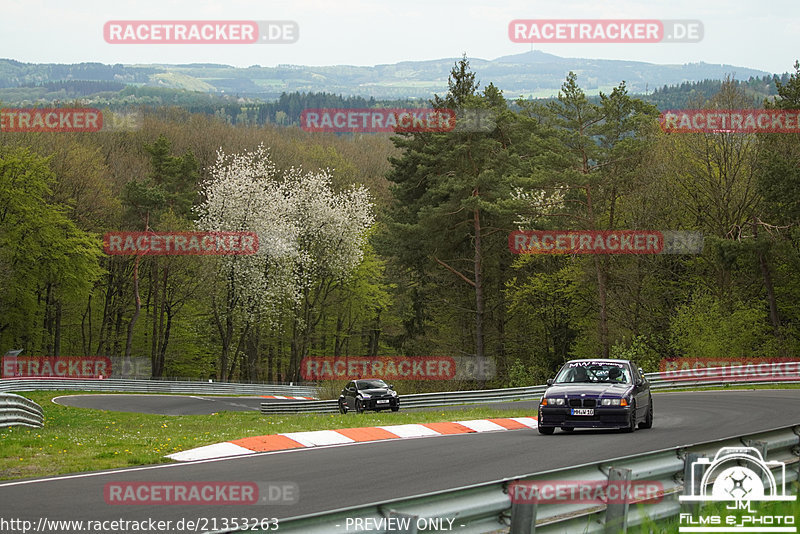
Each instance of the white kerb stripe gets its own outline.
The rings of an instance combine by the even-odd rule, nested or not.
[[[442,434],[420,424],[405,424],[401,425],[381,426],[376,428],[381,428],[402,438],[432,436],[440,435]]]
[[[536,419],[535,418],[525,417],[521,417],[517,418],[509,418],[516,421],[531,428],[538,428],[538,423]]]
[[[507,430],[500,425],[484,419],[480,419],[478,420],[456,421],[456,423],[460,424],[469,428],[477,432],[481,432],[503,430]]]
[[[167,457],[178,461],[190,461],[231,456],[236,456],[250,454],[256,452],[228,442],[214,444],[200,447],[167,455]]]
[[[345,436],[340,433],[333,430],[322,430],[320,431],[315,431],[288,433],[281,434],[308,447],[349,443],[353,443],[354,440]]]

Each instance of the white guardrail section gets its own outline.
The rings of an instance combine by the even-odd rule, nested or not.
[[[653,391],[678,388],[723,387],[738,385],[791,384],[800,382],[800,362],[781,363],[784,368],[795,369],[794,379],[790,376],[778,380],[773,373],[743,375],[734,367],[707,368],[694,371],[669,371],[644,374]],[[520,400],[537,400],[548,387],[544,385],[486,390],[443,392],[400,395],[400,408],[436,407],[474,403],[489,403]],[[323,400],[319,401],[304,401],[261,404],[261,414],[332,413],[338,412],[337,400]]]
[[[42,409],[37,403],[16,394],[0,393],[0,427],[6,427],[18,425],[33,427],[43,427],[43,414]]]
[[[772,467],[779,488],[785,482],[788,495],[791,481],[800,480],[800,426],[789,426],[774,430],[618,458],[604,461],[588,463],[565,469],[553,470],[406,498],[385,501],[294,518],[281,519],[280,533],[327,534],[364,532],[383,534],[387,532],[386,518],[409,518],[411,527],[403,532],[417,534],[417,521],[433,525],[437,519],[449,531],[447,520],[454,519],[452,531],[464,534],[507,532],[513,534],[588,533],[616,534],[626,528],[692,511],[691,504],[681,504],[677,498],[683,493],[684,480],[691,481],[692,464],[700,457],[713,458],[721,447],[755,447],[766,462],[783,462],[786,468]],[[558,480],[595,481],[602,485],[611,481],[624,487],[629,482],[639,481],[657,484],[659,497],[649,502],[594,502],[587,504],[573,501],[554,504],[512,504],[513,483]],[[354,518],[369,519],[370,529],[357,529]],[[240,532],[235,529],[221,532]]]
[[[314,386],[304,386],[246,383],[187,381],[176,381],[137,379],[70,379],[48,378],[9,378],[0,380],[0,392],[11,392],[53,390],[66,390],[135,393],[179,393],[201,395],[264,395],[310,397],[318,397],[318,388]]]

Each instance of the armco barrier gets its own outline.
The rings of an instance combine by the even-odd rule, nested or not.
[[[777,461],[786,463],[785,479],[778,470],[774,472],[777,482],[798,480],[800,445],[800,426],[789,426],[770,431],[651,452],[504,479],[411,497],[391,500],[281,520],[280,529],[282,533],[329,534],[352,532],[352,527],[348,529],[347,518],[365,518],[373,525],[389,517],[409,518],[413,524],[418,520],[453,519],[458,532],[467,534],[503,531],[511,526],[511,533],[616,533],[627,527],[674,516],[682,511],[678,500],[693,462],[699,457],[712,458],[721,447],[754,447],[760,451],[765,461]],[[643,503],[581,503],[574,500],[556,504],[512,504],[509,488],[513,483],[554,480],[596,481],[601,484],[619,479],[658,483],[661,499]],[[239,530],[227,530],[222,532],[239,532]]]
[[[486,403],[519,400],[532,400],[540,398],[546,386],[533,386],[529,387],[468,391],[442,392],[401,395],[401,408],[436,407],[469,403]],[[325,400],[323,401],[308,401],[273,403],[261,403],[261,414],[292,413],[329,413],[338,412],[337,400]]]
[[[125,379],[70,379],[48,378],[9,378],[0,380],[0,392],[10,392],[52,390],[65,390],[138,393],[177,393],[201,395],[264,395],[317,397],[318,393],[317,388],[312,386],[302,386],[246,383],[145,380]]]
[[[535,386],[486,390],[444,392],[400,395],[400,408],[437,407],[472,403],[481,404],[506,401],[539,399],[548,386],[539,385]],[[653,390],[706,387],[722,387],[732,385],[753,385],[776,382],[772,377],[766,376],[759,379],[743,379],[728,375],[730,368],[704,368],[705,378],[684,378],[688,373],[664,373],[660,372],[644,374]],[[338,411],[336,400],[310,401],[275,403],[261,403],[261,414],[322,413],[333,413]],[[800,380],[779,380],[780,384],[800,383]],[[800,363],[791,362],[791,365],[800,366]]]
[[[43,415],[42,408],[36,403],[19,395],[6,393],[0,393],[0,427],[5,427],[18,425],[34,427],[43,427]]]

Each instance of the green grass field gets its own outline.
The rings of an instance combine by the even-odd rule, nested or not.
[[[466,410],[448,410],[434,411],[333,414],[283,415],[264,416],[256,412],[221,412],[210,415],[171,416],[117,412],[61,406],[50,401],[53,397],[69,394],[86,394],[82,392],[23,392],[22,395],[42,405],[45,420],[43,428],[13,427],[0,429],[0,479],[17,479],[170,462],[164,455],[200,446],[247,437],[290,432],[382,425],[437,422],[502,417],[528,417],[535,414],[530,409],[508,410],[495,410],[483,407]]]
[[[757,529],[751,532],[759,532],[760,525],[748,519],[743,521],[743,516],[760,519],[765,526],[778,527],[795,526],[800,519],[800,499],[793,502],[765,502],[751,501],[751,508],[753,513],[741,510],[727,510],[726,506],[733,506],[732,502],[728,503],[722,502],[710,503],[701,507],[699,511],[693,513],[688,506],[682,506],[681,513],[692,513],[692,517],[697,521],[699,517],[720,516],[721,525],[713,525],[718,528],[726,526],[726,517],[734,517],[735,525]],[[682,523],[679,515],[659,521],[646,521],[644,524],[627,529],[629,534],[673,534],[678,533],[680,527],[697,527],[699,524],[691,524],[685,519]],[[787,484],[786,490],[788,494],[798,494],[798,485],[795,481],[792,485]],[[791,525],[787,521],[792,521]]]

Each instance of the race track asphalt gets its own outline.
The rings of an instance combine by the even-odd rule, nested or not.
[[[457,487],[611,458],[741,435],[800,423],[800,389],[777,390],[725,391],[655,393],[655,423],[652,429],[626,434],[615,431],[579,431],[545,436],[532,429],[423,438],[322,447],[250,455],[246,457],[144,467],[0,483],[0,501],[4,508],[3,516],[37,521],[43,516],[49,519],[106,520],[120,519],[141,520],[150,518],[176,521],[201,517],[290,517]],[[128,506],[106,504],[102,491],[107,483],[132,481],[147,482],[182,481],[290,481],[299,486],[299,501],[293,505],[205,506],[168,505]]]

